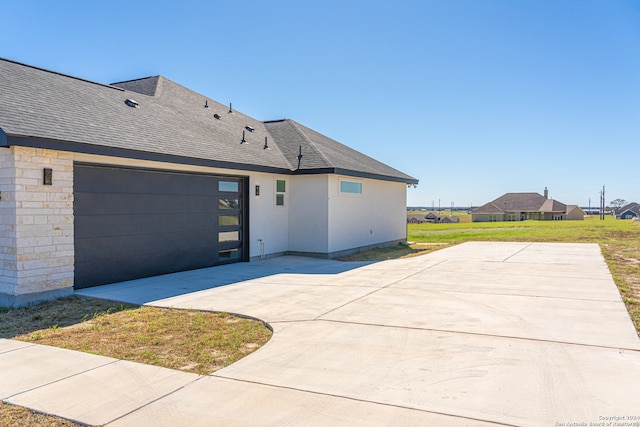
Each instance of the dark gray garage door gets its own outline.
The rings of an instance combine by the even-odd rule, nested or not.
[[[247,178],[80,164],[74,164],[75,289],[240,261],[248,261],[248,221],[246,205]]]

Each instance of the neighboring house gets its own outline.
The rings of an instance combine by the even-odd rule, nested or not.
[[[640,204],[636,203],[637,202],[632,202],[616,210],[615,211],[615,219],[631,219],[640,217]]]
[[[429,213],[425,215],[419,214],[407,214],[407,223],[413,224],[428,223],[459,223],[459,217],[452,216],[448,216],[442,217],[438,215],[433,212],[429,212]]]
[[[418,224],[426,222],[423,215],[408,214],[407,217],[407,223],[412,224]]]
[[[491,202],[477,208],[472,211],[472,222],[542,220],[583,220],[585,213],[578,205],[566,205],[558,201],[548,198],[548,190],[545,188],[543,196],[538,193],[507,193]]]
[[[425,218],[426,222],[439,222],[441,218],[440,216],[433,212],[429,212],[429,213],[425,215]]]
[[[460,218],[456,216],[444,216],[446,217],[442,217],[439,222],[442,223],[459,223]]]
[[[74,289],[282,254],[296,254],[328,258],[368,248],[406,241],[406,187],[419,181],[290,119],[261,122],[160,76],[105,85],[0,58],[0,306],[15,306],[71,294]]]

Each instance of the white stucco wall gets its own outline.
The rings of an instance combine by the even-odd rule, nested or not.
[[[364,247],[397,240],[406,240],[406,184],[393,182],[329,175],[329,244],[328,248],[330,253],[355,248]],[[340,180],[362,183],[362,194],[356,194],[340,193]]]
[[[48,150],[19,147],[2,148],[2,174],[0,180],[1,203],[0,208],[0,238],[3,242],[2,257],[2,267],[0,271],[0,289],[5,305],[29,303],[29,295],[41,295],[36,300],[52,296],[59,296],[72,293],[74,268],[73,219],[73,174],[72,159],[70,154]],[[53,172],[53,185],[43,185],[43,168],[51,168]]]
[[[288,225],[291,196],[290,192],[291,184],[291,177],[278,175],[259,173],[250,173],[249,204],[250,232],[249,244],[251,258],[261,256],[259,239],[263,242],[265,255],[285,253],[288,249]],[[281,206],[276,206],[276,180],[285,180],[285,205]],[[260,185],[260,196],[255,195],[255,185]]]
[[[289,216],[288,246],[290,251],[294,252],[315,253],[329,253],[328,238],[328,198],[327,194],[329,182],[328,175],[301,175],[293,177],[291,186]]]

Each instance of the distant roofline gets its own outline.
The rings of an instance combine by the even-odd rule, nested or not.
[[[124,92],[126,90],[107,84],[101,83],[78,77],[47,69],[27,64],[1,57],[0,56],[0,60],[19,65],[33,69],[73,79],[108,88]]]

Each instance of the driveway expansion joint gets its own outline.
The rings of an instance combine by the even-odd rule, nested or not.
[[[215,373],[210,375],[219,378],[249,384],[253,384],[298,392],[330,397],[352,401],[401,409],[423,413],[438,415],[478,422],[489,423],[497,426],[514,427],[518,427],[518,425],[499,422],[499,421],[463,416],[456,414],[417,408],[407,406],[375,401],[374,400],[360,399],[354,397],[316,391],[299,388],[267,383],[263,382],[246,380],[222,375],[215,375]]]

